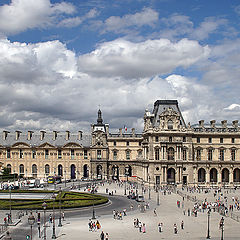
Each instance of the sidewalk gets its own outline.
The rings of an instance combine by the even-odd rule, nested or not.
[[[70,219],[63,220],[63,227],[57,228],[58,220],[56,224],[56,234],[59,239],[69,239],[73,240],[82,239],[87,240],[94,239],[100,239],[100,234],[102,230],[109,233],[110,239],[129,239],[133,240],[144,239],[152,240],[159,239],[169,239],[167,240],[176,239],[206,239],[207,231],[207,213],[199,213],[197,217],[183,215],[183,208],[177,208],[176,204],[177,200],[183,200],[180,196],[176,194],[166,195],[160,194],[160,206],[156,206],[156,203],[157,195],[152,189],[151,191],[150,209],[144,213],[140,213],[139,209],[134,209],[134,211],[127,213],[127,216],[123,217],[123,220],[114,220],[112,215],[103,216],[98,219],[102,227],[101,229],[95,232],[88,231],[88,218]],[[240,224],[228,218],[225,218],[224,239],[239,239],[240,231]],[[218,228],[221,216],[217,213],[211,213],[210,222],[210,231],[211,239],[220,239],[220,231]],[[99,187],[98,193],[105,193],[106,187],[110,190],[119,195],[124,195],[124,187],[119,187],[114,184],[108,185]],[[134,228],[133,223],[134,218],[137,218],[146,225],[146,233],[140,233],[138,228]],[[184,200],[184,209],[192,208],[193,204],[191,201]],[[50,239],[52,235],[52,225],[47,228],[47,239]],[[163,232],[159,234],[157,226],[159,222],[163,222]],[[174,222],[178,227],[178,234],[174,234],[173,229]],[[184,230],[180,230],[180,224],[183,219],[184,223]],[[154,216],[153,209],[157,207],[157,216]],[[148,199],[148,193],[146,193],[144,198]],[[39,239],[36,235],[34,239]]]

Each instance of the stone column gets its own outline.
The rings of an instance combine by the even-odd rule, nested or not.
[[[206,182],[209,186],[210,180],[210,170],[208,168],[206,171]]]
[[[233,184],[233,168],[230,168],[229,173],[229,183],[232,184]]]
[[[218,175],[217,176],[218,180],[217,180],[219,185],[220,183],[221,185],[222,177],[222,169],[219,168],[218,171]]]

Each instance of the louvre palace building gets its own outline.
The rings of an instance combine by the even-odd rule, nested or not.
[[[129,132],[120,128],[118,133],[110,133],[108,124],[103,122],[101,109],[98,113],[97,122],[91,125],[91,133],[85,135],[82,131],[72,132],[43,131],[37,132],[29,131],[24,133],[19,131],[11,132],[3,131],[0,141],[0,161],[4,167],[9,168],[11,172],[23,177],[45,178],[49,176],[58,175],[68,179],[79,179],[83,178],[96,179],[115,179],[121,180],[130,179],[145,183],[165,185],[169,184],[203,186],[235,186],[240,185],[240,130],[237,119],[230,124],[224,119],[219,124],[214,120],[204,124],[204,120],[200,120],[198,124],[191,125],[184,122],[177,100],[156,100],[152,111],[146,110],[144,116],[144,128],[142,133],[136,133],[134,128]]]

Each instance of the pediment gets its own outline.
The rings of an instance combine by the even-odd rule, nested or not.
[[[26,148],[26,147],[30,148],[30,145],[26,143],[22,142],[20,142],[13,144],[12,147],[17,148]]]
[[[47,142],[44,143],[38,146],[41,148],[54,148],[56,147]]]
[[[170,107],[169,108],[160,114],[160,116],[179,116],[179,113],[174,110]]]
[[[71,142],[66,144],[62,147],[67,148],[81,148],[83,147],[79,144],[74,142]]]

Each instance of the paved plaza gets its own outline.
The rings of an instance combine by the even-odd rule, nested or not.
[[[56,221],[56,231],[57,239],[67,240],[72,239],[96,240],[100,238],[101,231],[109,233],[109,239],[146,239],[150,240],[159,239],[206,239],[207,233],[207,211],[202,212],[198,212],[197,217],[193,215],[188,216],[188,209],[193,210],[194,202],[185,197],[183,202],[183,197],[176,193],[170,193],[166,192],[165,196],[162,191],[159,195],[160,197],[160,205],[157,207],[157,193],[151,190],[149,199],[149,194],[146,187],[145,198],[145,202],[149,202],[149,208],[142,212],[140,210],[141,203],[136,204],[135,200],[126,200],[127,216],[123,216],[122,220],[114,219],[112,213],[104,214],[104,206],[95,207],[96,219],[91,221],[99,221],[101,225],[101,229],[94,231],[89,231],[88,222],[92,215],[92,208],[87,208],[88,215],[79,213],[76,217],[71,215],[71,211],[65,211],[65,219],[62,227],[57,227],[58,223],[58,218]],[[197,192],[190,192],[185,189],[177,189],[183,194],[194,197],[199,200],[215,201],[215,199],[228,197],[229,201],[236,196],[240,197],[240,190],[235,191],[231,190],[223,190],[215,198],[212,191],[205,193],[205,191]],[[240,223],[228,217],[224,217],[224,239],[240,239]],[[210,217],[210,233],[211,239],[221,239],[221,231],[219,228],[219,223],[222,216],[217,212],[212,211]],[[114,183],[110,185],[99,186],[98,193],[106,194],[106,187],[121,201],[120,196],[124,196],[124,185],[120,186]],[[26,224],[27,216],[24,216],[21,223],[14,227],[10,227],[10,231],[21,231],[21,229],[30,230],[30,227]],[[139,228],[134,227],[134,221],[137,217],[142,224],[144,223],[146,227],[145,233],[139,231]],[[52,224],[48,222],[47,233],[47,239],[51,239],[52,233]],[[34,240],[40,239],[37,232],[37,224],[34,227]],[[158,224],[162,222],[162,232],[158,232]],[[178,233],[174,235],[174,224],[176,224],[178,229]],[[181,222],[184,221],[184,229],[181,229]],[[234,214],[239,214],[239,210],[234,210]],[[177,201],[180,201],[180,207],[177,206]],[[124,209],[116,209],[111,210],[122,211]],[[132,211],[130,207],[133,203],[133,207]],[[156,207],[156,214],[153,213]]]

